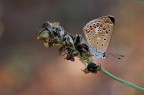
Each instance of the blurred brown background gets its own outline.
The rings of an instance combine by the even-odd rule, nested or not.
[[[37,29],[40,29],[43,23],[48,20],[52,22],[55,21],[59,21],[66,31],[74,34],[78,33],[84,35],[82,29],[85,24],[89,21],[104,15],[114,15],[116,19],[116,24],[110,44],[107,51],[108,52],[125,55],[125,57],[121,60],[112,57],[108,57],[106,60],[102,60],[101,63],[104,68],[123,79],[128,80],[131,82],[144,87],[144,77],[143,73],[144,67],[144,15],[144,0],[0,0],[0,95],[144,95],[143,93],[132,88],[126,86],[111,79],[107,76],[100,72],[96,75],[92,74],[85,74],[81,71],[84,67],[77,59],[76,62],[71,62],[67,61],[62,57],[58,56],[58,47],[53,47],[48,49],[43,46],[42,42],[36,39],[38,33]]]

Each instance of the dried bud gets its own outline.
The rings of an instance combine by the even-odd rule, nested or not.
[[[76,36],[74,36],[74,44],[77,45],[82,44],[84,41],[83,37],[80,35],[76,34]]]
[[[68,34],[64,36],[63,40],[63,44],[70,46],[73,46],[74,44],[73,40],[71,36],[72,35],[68,35]]]
[[[48,39],[49,37],[49,31],[45,30],[40,30],[40,32],[37,38],[38,39],[43,40],[44,39]]]
[[[48,22],[47,22],[43,24],[42,27],[43,28],[48,28],[49,24]]]
[[[98,70],[99,72],[100,70],[100,66],[95,64],[96,63],[91,63],[93,62],[89,63],[85,69],[83,71],[86,73],[91,73],[89,72],[94,73],[96,74]]]

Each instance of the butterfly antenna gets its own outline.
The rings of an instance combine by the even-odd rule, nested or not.
[[[106,54],[114,57],[118,59],[120,59],[125,56],[123,55],[116,54],[110,53],[106,53]]]

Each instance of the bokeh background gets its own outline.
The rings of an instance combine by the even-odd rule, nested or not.
[[[144,95],[144,93],[134,89],[126,86],[112,79],[100,72],[97,74],[85,74],[80,70],[85,68],[79,61],[78,59],[74,62],[70,62],[63,59],[65,58],[58,56],[58,47],[45,48],[41,41],[36,39],[38,32],[37,30],[41,28],[41,26],[44,22],[48,20],[52,22],[55,21],[61,22],[61,24],[67,32],[84,35],[82,30],[84,25],[89,21],[104,15],[114,15],[116,19],[116,24],[110,44],[107,50],[107,52],[126,55],[122,60],[119,60],[110,56],[106,59],[100,61],[101,65],[106,69],[112,73],[123,79],[144,87],[144,73],[143,75],[144,67],[144,4],[144,0],[0,0],[0,95]]]

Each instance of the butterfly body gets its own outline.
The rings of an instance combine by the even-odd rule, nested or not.
[[[95,19],[86,24],[86,25],[83,30],[86,37],[87,41],[90,46],[90,49],[93,54],[97,56],[97,58],[101,58],[105,57],[105,52],[109,44],[111,37],[115,22],[115,20],[113,16],[103,16],[97,19]]]

